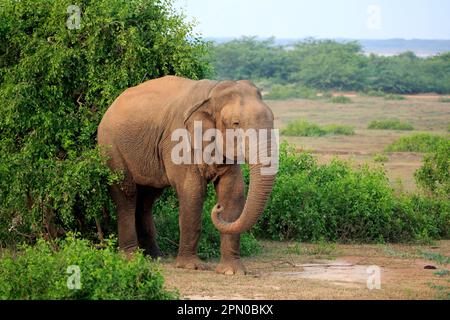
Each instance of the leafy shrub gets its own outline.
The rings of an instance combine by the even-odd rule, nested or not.
[[[401,95],[389,94],[385,96],[385,100],[392,100],[397,101],[406,100],[406,97],[405,97]]]
[[[353,127],[342,125],[337,125],[333,124],[324,126],[322,127],[316,124],[301,119],[296,121],[289,123],[286,128],[282,130],[282,134],[288,136],[300,136],[309,137],[331,135],[354,135],[355,133]]]
[[[426,190],[433,194],[445,197],[449,197],[450,193],[450,140],[447,139],[440,142],[434,152],[425,156],[423,166],[415,173],[415,177],[418,184]]]
[[[375,162],[384,163],[389,161],[389,159],[387,155],[379,153],[378,153],[374,155],[373,159]]]
[[[446,103],[450,103],[450,98],[442,97],[439,99],[439,102]]]
[[[178,249],[179,237],[179,228],[178,201],[174,189],[167,189],[155,205],[154,212],[155,221],[157,232],[157,241],[162,251],[167,254],[176,254]],[[206,259],[220,256],[220,234],[214,226],[211,220],[210,215],[212,209],[217,202],[213,186],[209,184],[202,217],[202,233],[199,244],[199,257]],[[252,233],[244,233],[241,238],[241,255],[244,256],[254,255],[260,251],[260,247],[258,242],[255,238]]]
[[[327,135],[355,135],[355,132],[354,127],[345,125],[329,124],[331,125],[325,125],[323,128]]]
[[[373,97],[384,97],[387,95],[382,91],[374,90],[370,90],[364,93],[366,96]]]
[[[101,249],[95,248],[89,241],[76,238],[71,234],[64,240],[58,240],[54,243],[39,239],[34,246],[25,245],[20,247],[20,251],[15,253],[8,251],[4,252],[0,259],[0,299],[22,299],[51,300],[55,299],[74,300],[163,300],[177,298],[177,294],[164,289],[164,280],[156,263],[152,262],[141,253],[135,253],[130,260],[117,251],[115,241],[107,241],[105,247]],[[78,266],[80,271],[80,289],[68,289],[68,279],[73,273],[69,266]]]
[[[262,217],[255,230],[257,236],[278,240],[318,241],[318,240],[347,242],[352,241],[369,242],[402,241],[448,237],[450,226],[450,201],[419,196],[396,196],[383,169],[379,168],[372,169],[366,166],[356,170],[347,162],[336,160],[329,164],[319,165],[312,155],[305,153],[296,153],[295,149],[283,142],[280,155],[280,169],[272,196]]]
[[[421,133],[419,134],[415,134],[410,136],[402,137],[387,147],[386,150],[388,152],[414,152],[427,153],[436,151],[439,145],[448,141],[448,138],[443,136],[426,133]]]
[[[74,3],[69,0],[5,0],[1,2],[0,24],[0,246],[24,240],[32,240],[43,234],[58,235],[70,230],[80,231],[86,236],[95,236],[95,218],[101,218],[106,211],[115,216],[107,191],[108,185],[117,180],[117,176],[109,171],[95,149],[97,127],[105,110],[123,90],[146,80],[169,74],[181,75],[196,79],[205,77],[210,69],[207,61],[207,45],[192,34],[192,25],[183,22],[183,17],[175,12],[170,2],[155,0],[124,1],[120,0],[76,1],[82,12],[80,29],[69,30],[66,25],[68,6]]]
[[[352,103],[352,100],[349,98],[345,96],[334,96],[336,97],[332,97],[330,100],[331,103],[340,104],[347,104]]]
[[[381,120],[374,120],[368,125],[368,129],[381,130],[398,130],[407,131],[414,130],[414,128],[410,123],[402,122],[398,119],[385,119]]]
[[[296,85],[274,85],[271,89],[269,93],[264,97],[267,99],[272,100],[295,99],[317,99],[317,93],[315,90],[300,86]]]

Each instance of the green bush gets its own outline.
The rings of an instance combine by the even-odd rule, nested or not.
[[[340,104],[347,104],[352,103],[352,100],[349,98],[345,96],[334,96],[336,97],[332,97],[330,100],[331,103]]]
[[[383,169],[379,168],[371,169],[366,166],[359,169],[352,169],[349,163],[337,160],[325,165],[318,165],[316,160],[312,155],[305,153],[296,153],[295,148],[283,143],[280,156],[280,169],[272,195],[266,209],[255,230],[257,236],[277,240],[319,241],[364,242],[408,241],[449,237],[450,219],[450,201],[419,196],[396,196]]]
[[[381,120],[374,120],[368,125],[368,129],[379,130],[394,130],[409,131],[414,130],[414,128],[410,123],[402,122],[398,119],[385,119]]]
[[[322,127],[316,124],[301,119],[290,123],[281,131],[282,135],[288,136],[292,136],[317,137],[329,135],[354,135],[355,133],[353,127],[342,125],[337,125],[333,124],[324,126]]]
[[[389,159],[387,155],[379,153],[378,153],[374,155],[373,159],[375,162],[384,163],[389,161]]]
[[[88,241],[79,239],[71,235],[64,240],[58,240],[52,243],[39,239],[34,246],[23,245],[18,252],[5,251],[0,258],[0,300],[52,300],[56,299],[71,300],[156,300],[177,299],[178,293],[167,291],[164,287],[164,280],[156,263],[152,262],[141,253],[135,253],[131,259],[127,259],[123,254],[117,252],[115,241],[107,241],[106,246],[100,249],[95,247]],[[80,274],[79,289],[69,289],[68,284],[76,285],[69,277],[75,272],[68,267],[75,266],[79,267]]]
[[[397,101],[406,100],[406,97],[400,95],[390,94],[389,94],[384,97],[386,101],[387,100],[392,100]]]
[[[80,29],[69,30],[66,24],[68,17],[67,8],[75,2],[69,0],[2,0],[0,14],[0,246],[33,239],[43,234],[59,235],[69,230],[81,231],[85,236],[95,236],[96,229],[94,220],[108,214],[115,216],[107,191],[109,185],[119,178],[111,173],[95,149],[97,127],[104,112],[122,91],[143,81],[170,74],[182,75],[195,79],[204,78],[210,70],[207,60],[207,45],[191,33],[193,26],[183,21],[183,17],[175,12],[170,1],[150,0],[124,1],[120,0],[76,1],[82,12]]]
[[[157,232],[157,241],[162,251],[167,254],[176,254],[178,249],[179,237],[179,228],[178,201],[174,189],[167,189],[155,205],[154,212],[155,221]],[[215,192],[213,186],[209,184],[203,212],[202,219],[202,232],[199,244],[199,257],[205,259],[212,258],[220,256],[220,234],[214,226],[211,220],[210,214],[212,209],[217,202]],[[260,251],[260,246],[258,242],[255,238],[252,233],[244,233],[241,238],[241,255],[244,256],[254,255]]]
[[[269,93],[265,97],[265,99],[272,100],[295,99],[317,99],[317,91],[312,89],[296,85],[274,85],[271,89]]]
[[[441,97],[440,99],[439,97],[439,102],[446,103],[450,103],[450,98],[445,97]]]
[[[435,195],[450,198],[450,140],[448,140],[441,141],[434,152],[425,156],[423,165],[415,174],[416,182],[427,191]]]
[[[385,97],[386,95],[387,94],[382,91],[372,90],[368,90],[370,91],[364,92],[364,95],[371,97]]]
[[[417,152],[424,153],[435,152],[440,144],[448,141],[448,138],[443,136],[426,133],[421,133],[419,134],[415,134],[410,136],[402,137],[387,147],[386,150],[388,152]]]

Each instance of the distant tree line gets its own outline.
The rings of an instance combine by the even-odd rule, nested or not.
[[[418,57],[412,52],[406,52],[396,56],[387,57],[374,55],[365,55],[360,44],[356,42],[339,42],[331,40],[322,40],[308,39],[287,47],[276,45],[273,38],[261,41],[253,37],[245,37],[225,43],[213,45],[213,63],[217,79],[251,79],[255,81],[267,80],[271,83],[281,84],[296,83],[303,86],[324,90],[381,91],[389,93],[420,93],[425,92],[450,93],[450,52],[436,56],[425,58]]]

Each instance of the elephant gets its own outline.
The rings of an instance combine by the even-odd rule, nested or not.
[[[166,187],[174,187],[179,201],[179,222],[180,236],[176,267],[194,270],[209,269],[197,256],[197,247],[201,232],[201,216],[208,183],[213,182],[218,200],[211,214],[212,221],[220,233],[221,241],[220,247],[221,257],[215,272],[230,275],[247,273],[240,258],[240,234],[252,228],[262,214],[272,190],[276,173],[261,174],[261,170],[270,164],[259,161],[250,164],[250,180],[247,198],[240,162],[225,157],[227,163],[174,163],[171,153],[177,142],[172,139],[173,131],[184,128],[190,135],[194,134],[194,124],[200,121],[204,128],[215,129],[223,133],[230,129],[253,129],[261,133],[263,128],[269,131],[274,128],[274,114],[263,101],[261,91],[249,80],[231,81],[195,80],[174,76],[166,76],[161,78],[150,80],[139,85],[125,90],[106,111],[98,128],[98,144],[108,158],[107,163],[112,170],[123,172],[123,181],[110,186],[110,193],[118,212],[118,240],[120,250],[130,254],[139,248],[152,257],[160,256],[161,252],[156,242],[156,233],[152,210],[153,205]],[[266,152],[272,153],[273,138],[269,135]],[[249,144],[245,146],[244,161],[248,163]]]

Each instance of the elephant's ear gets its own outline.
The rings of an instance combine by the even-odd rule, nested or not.
[[[217,81],[201,80],[196,83],[191,90],[189,90],[188,96],[183,102],[187,104],[187,108],[184,113],[184,117],[183,122],[185,126],[189,120],[195,113],[199,111],[203,111],[211,115],[213,114],[213,111],[209,108],[211,100],[211,93],[218,83]]]

